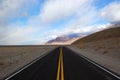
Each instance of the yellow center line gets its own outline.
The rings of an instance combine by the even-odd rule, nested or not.
[[[57,75],[57,79],[55,80],[59,80],[60,78],[60,55],[59,57],[58,68]]]
[[[62,47],[60,51],[61,55],[61,80],[64,80],[64,75],[63,62],[63,58]]]
[[[60,48],[60,52],[58,65],[57,77],[56,80],[64,80],[64,74],[63,61],[63,57],[62,48]]]

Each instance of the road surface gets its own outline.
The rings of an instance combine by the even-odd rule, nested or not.
[[[50,52],[43,57],[38,59],[27,66],[19,70],[5,79],[6,80],[120,80],[120,76],[113,73],[108,71],[102,67],[102,68],[99,67],[87,60],[82,56],[79,55],[68,48],[64,47],[59,47],[54,50]]]

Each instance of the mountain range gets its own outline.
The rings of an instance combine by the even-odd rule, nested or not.
[[[66,44],[70,44],[80,38],[86,35],[79,33],[71,33],[71,34],[59,36],[54,39],[48,41],[46,44],[51,45],[52,44],[53,45]]]

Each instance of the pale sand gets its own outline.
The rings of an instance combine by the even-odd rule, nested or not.
[[[0,79],[2,79],[2,78],[7,76],[17,70],[22,67],[28,63],[41,56],[44,54],[45,54],[50,51],[52,50],[57,46],[35,46],[37,47],[33,46],[29,46],[31,47],[0,47]]]
[[[114,72],[118,73],[119,75],[120,73],[120,38],[108,38],[110,39],[101,40],[87,43],[83,43],[82,45],[80,44],[71,46],[70,48],[79,53],[80,54],[81,54],[96,62],[101,65],[113,71]]]

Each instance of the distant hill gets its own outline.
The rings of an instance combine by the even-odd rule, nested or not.
[[[72,43],[72,47],[76,47],[75,51],[76,50],[78,53],[77,49],[79,50],[80,48],[80,54],[96,62],[97,63],[98,63],[116,73],[120,74],[119,66],[120,56],[120,25],[118,24],[113,24],[107,27],[107,28],[103,30],[89,35],[80,39],[79,39]]]
[[[72,34],[64,35],[56,37],[55,39],[50,40],[45,44],[70,44],[81,37],[85,35],[78,33],[74,33]]]
[[[102,40],[108,39],[111,38],[120,38],[120,24],[118,27],[118,24],[116,28],[115,24],[113,28],[113,26],[110,28],[97,32],[87,36],[83,38],[79,39],[71,44],[80,44],[80,42],[84,42],[84,43],[97,41]]]

